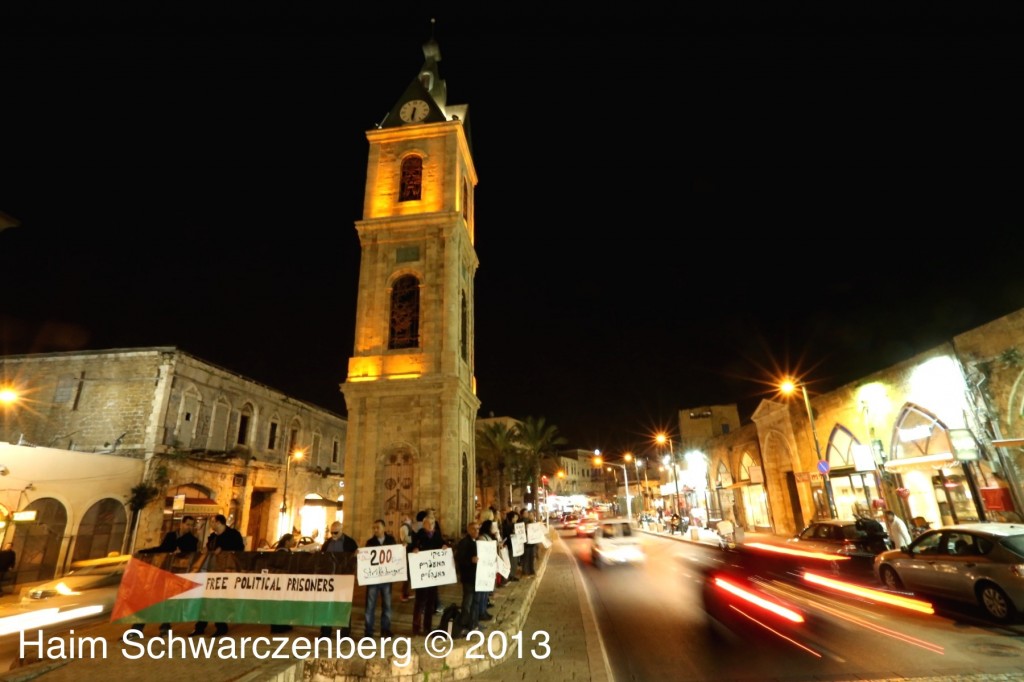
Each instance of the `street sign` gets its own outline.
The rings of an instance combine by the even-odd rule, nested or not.
[[[817,464],[817,469],[821,474],[826,475],[830,472],[830,463],[826,460],[819,460]]]

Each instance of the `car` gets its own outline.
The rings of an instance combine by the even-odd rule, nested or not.
[[[597,567],[604,565],[616,565],[642,563],[646,558],[644,548],[640,537],[633,527],[630,519],[626,518],[603,519],[593,533],[591,547],[591,556],[593,564]]]
[[[875,575],[882,584],[891,590],[908,591],[965,603],[977,604],[994,620],[1006,623],[1018,618],[1019,610],[1024,604],[1024,523],[968,523],[942,527],[924,532],[907,547],[883,552],[874,558]]]
[[[559,529],[567,530],[574,529],[579,525],[580,517],[576,514],[565,514],[559,523]]]
[[[600,522],[597,518],[587,517],[580,520],[576,528],[577,537],[593,537],[594,533]]]
[[[300,552],[315,553],[321,550],[322,545],[313,538],[308,536],[302,536],[299,540],[295,547],[293,548],[292,552]]]
[[[855,556],[868,557],[873,560],[876,555],[887,548],[884,542],[885,535],[870,537],[866,531],[861,529],[863,521],[856,519],[825,519],[812,522],[788,541],[803,549],[854,557]]]
[[[29,627],[39,627],[61,623],[70,623],[106,615],[113,610],[121,581],[131,556],[127,554],[74,562],[70,571],[62,577],[41,583],[23,590],[19,601],[2,605],[0,609],[0,635],[5,635]]]

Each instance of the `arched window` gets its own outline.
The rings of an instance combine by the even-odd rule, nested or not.
[[[24,510],[37,512],[35,522],[19,527],[13,543],[18,560],[16,583],[51,580],[56,575],[57,563],[63,542],[67,521],[67,511],[61,502],[53,498],[39,498],[28,504]]]
[[[419,340],[418,333],[420,305],[419,294],[419,281],[413,276],[404,276],[394,282],[392,289],[388,349],[395,349],[415,348],[419,346]]]
[[[112,551],[121,552],[126,526],[126,515],[124,503],[108,497],[93,504],[84,515],[80,525],[73,552],[73,561],[105,557]]]
[[[400,191],[399,202],[421,200],[422,192],[422,168],[423,162],[420,156],[411,155],[404,159],[401,166]]]

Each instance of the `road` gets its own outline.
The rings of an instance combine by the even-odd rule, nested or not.
[[[683,680],[731,679],[748,680],[844,679],[988,672],[998,673],[1024,662],[1024,624],[1003,627],[987,622],[971,610],[942,608],[937,615],[925,616],[855,600],[835,598],[807,590],[789,591],[789,597],[820,617],[826,626],[823,655],[773,637],[770,642],[728,641],[713,635],[701,600],[702,566],[721,559],[721,552],[704,546],[652,535],[642,535],[648,559],[643,565],[595,569],[589,560],[589,540],[567,531],[562,533],[581,567],[616,682],[662,679]]]

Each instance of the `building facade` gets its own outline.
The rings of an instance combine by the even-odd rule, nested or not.
[[[120,483],[117,490],[94,492],[116,500],[123,508],[106,510],[107,517],[127,516],[129,527],[121,547],[122,552],[155,545],[182,514],[198,517],[200,537],[205,537],[204,521],[221,512],[254,549],[295,526],[310,536],[342,516],[346,421],[336,414],[295,399],[172,347],[0,356],[0,383],[17,389],[19,400],[3,409],[0,442],[45,449],[55,470],[79,471],[81,461],[133,463],[134,481]],[[103,555],[99,547],[85,556],[76,547],[78,507],[54,514],[67,516],[67,534],[47,541],[58,544],[57,555],[90,558]],[[8,506],[18,511],[52,492],[43,478],[33,478],[33,490]],[[18,524],[14,532],[15,548],[22,540],[47,533],[40,519],[38,528]],[[63,562],[43,562],[59,570]],[[19,562],[29,561],[27,554],[19,554]],[[92,479],[84,475],[76,485]]]

